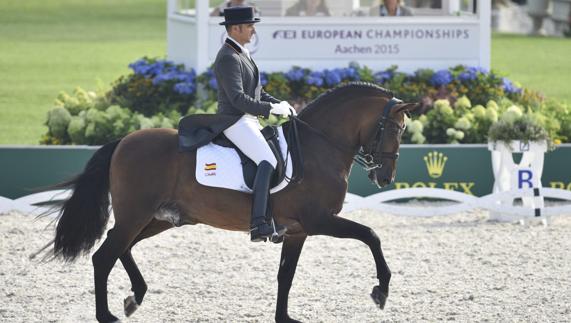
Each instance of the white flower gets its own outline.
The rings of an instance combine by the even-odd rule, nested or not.
[[[467,130],[471,128],[471,124],[467,117],[460,117],[456,122],[454,126],[456,128],[464,130]]]
[[[512,123],[521,117],[522,117],[523,113],[520,108],[514,105],[512,105],[503,113],[501,117],[502,119],[503,120],[507,122]]]
[[[467,109],[471,107],[471,103],[468,97],[465,96],[459,97],[454,105],[455,108],[459,109],[463,108]]]
[[[486,109],[481,105],[477,105],[472,109],[474,116],[478,119],[482,119],[486,118]]]

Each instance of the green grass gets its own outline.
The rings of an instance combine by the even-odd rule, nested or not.
[[[0,0],[0,144],[36,144],[47,129],[44,124],[46,112],[50,109],[57,94],[61,91],[71,92],[77,85],[90,91],[101,85],[108,89],[111,82],[121,75],[129,72],[127,65],[142,56],[163,57],[166,53],[166,0]],[[567,39],[534,38],[506,35],[493,35],[492,67],[527,87],[541,91],[550,97],[571,102],[571,59],[571,41]]]
[[[48,129],[43,125],[46,113],[51,107],[55,97],[61,90],[71,92],[77,85],[87,89],[95,89],[99,83],[109,87],[110,83],[120,75],[128,73],[128,64],[143,56],[164,56],[166,52],[166,1],[159,0],[1,0],[0,5],[0,144],[37,144],[41,136]]]
[[[494,34],[492,42],[492,68],[503,73],[509,78],[520,83],[527,88],[533,89],[542,92],[547,97],[571,103],[571,39],[519,36],[521,35]]]

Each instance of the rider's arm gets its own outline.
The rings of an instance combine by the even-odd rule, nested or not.
[[[273,103],[278,103],[282,100],[279,100],[269,94],[263,90],[263,88],[262,87],[261,94],[261,101],[263,101]]]

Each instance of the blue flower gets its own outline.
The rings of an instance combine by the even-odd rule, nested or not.
[[[165,60],[160,60],[152,61],[146,58],[143,58],[138,60],[133,63],[129,64],[129,66],[136,74],[141,75],[147,78],[151,78],[155,77],[160,74],[179,69],[173,62]]]
[[[168,68],[163,71],[159,73],[154,77],[153,82],[154,86],[164,82],[173,80],[183,82],[194,83],[196,76],[194,69],[187,71],[182,70],[179,68]]]
[[[263,72],[261,72],[260,77],[260,81],[262,86],[265,86],[268,82],[268,80],[267,73]]]
[[[189,70],[191,71],[184,71],[179,74],[179,80],[189,82],[194,82],[196,78],[196,73],[194,69]]]
[[[170,70],[163,73],[158,73],[160,74],[156,75],[152,82],[154,86],[155,85],[159,85],[161,83],[172,80],[181,80],[181,76],[179,72],[175,70]]]
[[[479,74],[487,74],[488,71],[484,68],[482,67],[472,66],[470,67],[466,67],[463,72],[462,72],[458,75],[458,79],[463,82],[466,82],[476,80]]]
[[[374,74],[374,76],[375,82],[380,83],[384,83],[391,80],[393,76],[393,72],[391,71],[382,71]]]
[[[174,91],[180,94],[186,95],[190,95],[194,93],[195,91],[195,87],[193,83],[182,82],[180,83],[175,84],[174,89]]]
[[[342,79],[341,74],[339,69],[329,70],[325,69],[323,73],[326,85],[331,87],[336,85],[340,83]]]
[[[209,86],[214,90],[218,90],[218,86],[216,78],[210,78],[210,80],[208,82]]]
[[[138,60],[133,63],[129,64],[129,66],[135,73],[147,77],[152,68],[152,65],[148,63],[147,59],[143,58]]]
[[[472,67],[468,67],[468,70],[475,73],[487,74],[488,72],[488,70],[482,67],[476,66],[470,66]]]
[[[360,75],[357,70],[353,67],[350,67],[342,69],[342,78],[345,79],[355,81],[360,80]]]
[[[505,92],[510,94],[515,93],[521,93],[522,89],[514,85],[510,80],[506,78],[502,78],[502,87]]]
[[[307,84],[312,85],[316,85],[314,86],[320,87],[322,86],[324,82],[323,79],[323,73],[318,71],[314,71],[309,74],[307,78]]]
[[[475,73],[471,71],[464,71],[458,75],[458,79],[463,82],[472,81],[477,79],[477,73]]]
[[[430,83],[435,86],[441,86],[449,84],[453,79],[452,74],[447,70],[440,70],[433,74],[433,75],[430,80]]]
[[[285,78],[289,81],[300,81],[304,78],[305,74],[302,68],[294,67],[284,74]]]

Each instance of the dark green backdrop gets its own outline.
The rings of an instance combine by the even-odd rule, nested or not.
[[[396,187],[430,187],[447,188],[480,196],[491,193],[493,182],[490,153],[485,145],[402,145],[395,183],[383,190],[392,189]],[[87,161],[98,147],[79,146],[51,147],[34,146],[24,147],[5,147],[0,147],[0,196],[15,198],[34,193],[34,189],[51,185],[69,178],[81,171]],[[565,188],[571,191],[571,145],[563,145],[556,150],[546,154],[542,182],[545,187]],[[354,165],[349,182],[349,192],[363,196],[370,195],[381,191],[368,180],[366,172],[358,165]],[[429,175],[424,158],[430,152],[442,153],[447,158],[440,177],[434,178]]]

